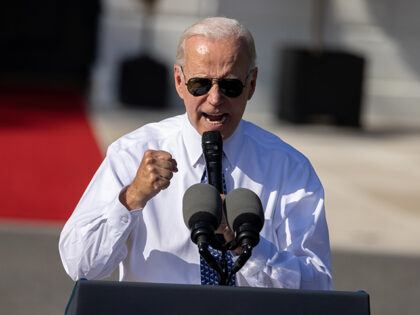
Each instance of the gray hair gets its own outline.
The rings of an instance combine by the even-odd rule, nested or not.
[[[208,17],[194,24],[185,30],[181,36],[178,45],[177,50],[176,63],[182,66],[185,66],[185,41],[192,36],[199,35],[212,39],[226,39],[224,38],[244,39],[247,47],[250,62],[248,71],[256,67],[256,52],[254,40],[249,30],[246,28],[236,20],[223,17]]]

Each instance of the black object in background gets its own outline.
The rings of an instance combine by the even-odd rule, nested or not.
[[[347,52],[326,50],[318,51],[294,48],[283,49],[282,55],[281,70],[280,103],[278,114],[279,118],[295,123],[309,123],[320,117],[326,118],[338,125],[357,127],[361,125],[360,118],[362,103],[362,95],[364,67],[365,62],[362,57]]]
[[[121,62],[118,83],[118,91],[119,99],[124,105],[135,106],[154,109],[165,107],[167,102],[168,86],[168,71],[165,65],[147,54],[143,54],[139,56],[126,59]]]
[[[208,179],[208,183],[214,186],[218,190],[220,194],[225,193],[223,189],[222,168],[223,143],[221,135],[219,131],[205,131],[202,136],[202,146],[203,154],[205,158]]]
[[[42,0],[36,1],[26,0],[0,1],[0,80],[4,83],[54,84],[52,85],[70,84],[84,87],[88,82],[90,71],[90,67],[95,57],[97,28],[98,17],[100,12],[100,0],[92,0],[88,1],[80,0]]]
[[[197,285],[155,284],[151,283],[79,280],[76,284],[66,310],[65,315],[84,315],[99,314],[103,315],[120,314],[181,314],[185,315],[194,314],[206,315],[223,314],[239,314],[243,315],[268,314],[311,315],[370,315],[369,296],[366,292],[351,292],[283,289]]]

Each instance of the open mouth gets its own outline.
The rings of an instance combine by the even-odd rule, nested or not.
[[[220,124],[221,124],[226,120],[227,114],[215,114],[217,115],[203,113],[203,115],[208,123],[215,125]]]

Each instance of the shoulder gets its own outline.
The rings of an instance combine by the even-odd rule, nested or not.
[[[274,134],[248,121],[244,121],[244,138],[248,145],[256,147],[258,151],[262,154],[266,153],[265,155],[271,158],[282,160],[286,159],[290,162],[305,165],[309,163],[309,161],[307,157],[295,148],[281,139],[281,138]]]
[[[137,151],[143,148],[154,149],[159,149],[160,143],[178,135],[181,131],[182,122],[184,118],[182,114],[165,119],[161,121],[147,124],[119,138],[108,147],[108,154],[120,151],[129,151],[133,150]]]
[[[246,143],[245,147],[246,153],[253,151],[255,155],[251,157],[258,162],[260,172],[267,174],[269,178],[276,177],[272,174],[278,174],[278,180],[272,179],[273,184],[277,185],[277,180],[280,181],[282,189],[286,191],[303,188],[311,190],[315,190],[322,186],[318,177],[311,163],[307,157],[295,148],[284,141],[277,136],[249,122],[245,122],[246,124],[244,132],[244,136]]]

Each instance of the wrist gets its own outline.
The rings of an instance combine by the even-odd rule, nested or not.
[[[147,201],[142,200],[142,198],[139,198],[139,194],[136,191],[131,185],[129,185],[124,187],[121,191],[119,195],[119,199],[122,204],[130,211],[133,210],[137,210],[142,208],[146,205]]]

